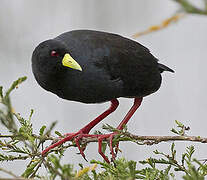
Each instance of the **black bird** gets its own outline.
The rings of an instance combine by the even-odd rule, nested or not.
[[[130,98],[134,98],[134,104],[120,124],[118,125],[117,129],[122,130],[124,125],[128,122],[131,117],[140,105],[144,97],[155,92],[160,88],[161,82],[161,72],[166,71],[175,72],[163,64],[158,63],[158,61],[150,52],[147,48],[137,42],[115,34],[89,30],[74,30],[62,34],[53,39],[47,40],[39,44],[35,49],[32,56],[32,70],[37,81],[42,88],[55,94],[64,99],[86,103],[99,103],[111,101],[110,108],[77,132],[66,134],[66,137],[45,149],[42,153],[43,156],[51,149],[62,144],[67,141],[74,139],[81,154],[85,159],[84,148],[80,147],[79,140],[84,137],[97,137],[99,145],[99,152],[104,159],[109,163],[108,159],[101,150],[102,139],[110,138],[110,148],[113,160],[115,156],[112,145],[112,140],[115,133],[100,135],[89,135],[90,130],[103,119],[111,113],[116,110],[119,104],[117,98],[121,97]]]

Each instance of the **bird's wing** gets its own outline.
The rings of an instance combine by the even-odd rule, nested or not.
[[[154,62],[156,61],[154,57],[151,54],[148,49],[141,45],[135,42],[135,45],[134,42],[126,44],[122,43],[122,44],[113,42],[108,46],[107,47],[109,51],[106,55],[102,56],[101,61],[100,59],[95,62],[97,67],[104,69],[109,75],[111,80],[115,81],[120,79],[122,80],[126,78],[133,77],[136,75],[140,68],[144,68],[142,66],[149,63],[153,60]],[[133,46],[129,45],[133,44]]]

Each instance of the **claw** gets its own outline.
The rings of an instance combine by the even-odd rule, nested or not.
[[[94,137],[98,138],[98,135],[89,135],[90,130],[102,120],[108,116],[110,114],[116,110],[119,104],[118,100],[116,99],[112,99],[111,102],[111,106],[104,112],[88,124],[85,126],[80,130],[76,133],[69,133],[65,134],[66,137],[53,144],[48,147],[42,152],[42,156],[44,156],[52,149],[56,147],[61,145],[67,141],[70,141],[74,139],[77,146],[79,150],[81,155],[82,155],[84,159],[86,159],[84,153],[85,147],[81,147],[79,143],[79,140],[84,137]],[[109,163],[109,161],[106,157],[101,150],[101,143],[103,139],[102,139],[99,144],[99,150],[101,155],[102,153],[102,157]],[[108,139],[108,136],[107,137]]]
[[[94,138],[94,137],[98,138],[98,151],[99,153],[107,163],[111,163],[110,162],[107,156],[103,153],[102,148],[102,143],[104,139],[109,139],[109,142],[110,152],[112,156],[112,161],[114,161],[116,157],[118,151],[118,147],[119,145],[117,142],[115,152],[114,154],[113,142],[113,138],[116,133],[107,134],[95,135],[85,134],[81,131],[80,131],[76,133],[72,133],[66,135],[69,135],[59,141],[51,145],[42,152],[42,156],[44,156],[52,149],[63,144],[64,142],[74,140],[77,147],[78,147],[79,151],[79,152],[86,161],[87,161],[86,157],[84,153],[85,147],[81,147],[80,143],[79,142],[82,138],[87,137],[89,137]]]
[[[98,139],[98,151],[99,153],[107,163],[110,163],[109,159],[108,159],[106,155],[105,157],[105,155],[102,151],[102,143],[103,139],[107,138],[106,137],[105,135],[101,135]]]
[[[119,148],[119,143],[116,144],[115,152],[117,155]]]
[[[116,156],[114,153],[113,146],[113,140],[114,134],[111,134],[109,138],[109,142],[110,150],[112,156],[112,160],[115,160]]]
[[[108,158],[102,151],[102,142],[103,140],[108,138],[109,140],[110,154],[111,152],[112,157],[112,161],[114,161],[116,157],[118,150],[116,150],[116,154],[114,153],[113,144],[113,138],[115,134],[116,136],[116,133],[110,133],[112,134],[98,135],[99,136],[98,139],[98,147],[99,145],[98,151],[99,153],[107,163],[111,163],[110,162]]]
[[[75,142],[77,147],[78,147],[80,153],[85,160],[88,161],[85,156],[84,152],[85,148],[82,148],[79,143],[79,141],[82,137],[83,136],[78,136],[80,137],[75,138]]]

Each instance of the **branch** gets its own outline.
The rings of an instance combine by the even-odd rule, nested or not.
[[[121,138],[117,140],[120,141],[131,141],[139,144],[146,145],[150,145],[157,144],[161,142],[176,141],[189,141],[194,142],[207,143],[207,138],[202,137],[198,136],[145,136],[135,135],[128,132],[123,132],[120,134],[117,135],[121,135]],[[83,145],[94,142],[98,142],[98,138],[94,137],[93,138],[89,137],[86,138],[84,137],[81,142],[82,142]],[[104,141],[108,141],[108,138],[107,140]]]
[[[160,30],[161,30],[167,27],[173,23],[177,22],[179,20],[184,17],[185,14],[183,13],[178,13],[166,19],[160,24],[151,26],[147,29],[143,31],[136,33],[131,37],[135,38],[139,38],[137,37],[148,34],[152,32],[154,32]]]
[[[150,145],[155,144],[157,144],[161,142],[174,141],[190,141],[203,143],[207,143],[207,138],[202,137],[198,136],[144,136],[134,135],[128,132],[124,132],[126,133],[122,133],[127,137],[129,137],[133,139],[144,141],[147,141],[144,144]]]
[[[118,139],[118,141],[131,141],[139,144],[146,145],[150,145],[157,144],[161,142],[176,141],[189,141],[194,142],[207,143],[207,138],[198,136],[189,136],[185,135],[181,136],[145,136],[137,135],[127,132],[121,132],[116,134],[120,136]],[[98,142],[98,138],[96,137],[83,137],[81,141],[82,146],[83,145],[86,145],[90,143],[97,142]],[[45,137],[43,141],[50,140],[52,141],[52,143],[56,142],[61,139],[59,138],[58,138],[50,136],[51,137]],[[8,135],[0,135],[1,138],[15,138],[18,136]],[[77,146],[74,144],[70,144],[66,146],[62,146],[61,149],[65,149],[67,148]],[[42,140],[42,137],[34,134],[33,135],[34,138]],[[30,157],[32,156],[21,156],[23,157],[19,157],[19,159],[25,159]],[[108,142],[108,139],[104,140],[102,141]],[[72,142],[73,142],[73,140],[69,141]],[[39,152],[38,155],[40,155]],[[32,155],[35,156],[35,155],[36,154]],[[56,151],[58,150],[53,150]]]
[[[192,4],[187,0],[172,0],[175,2],[179,4],[181,8],[176,14],[166,19],[161,23],[156,25],[151,26],[145,30],[134,34],[132,37],[133,38],[137,38],[143,35],[145,35],[156,31],[161,30],[176,22],[182,18],[183,18],[185,14],[192,14],[207,15],[207,0],[203,0],[204,2],[204,8],[202,9],[198,8]]]

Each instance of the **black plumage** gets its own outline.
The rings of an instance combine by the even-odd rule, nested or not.
[[[37,46],[32,55],[32,67],[34,75],[38,83],[46,90],[56,94],[60,97],[68,100],[77,101],[85,103],[99,103],[107,101],[111,101],[120,97],[135,98],[142,98],[155,92],[160,88],[162,78],[161,77],[161,72],[166,71],[174,72],[173,70],[162,64],[158,63],[158,61],[150,52],[147,48],[137,42],[123,37],[119,35],[103,32],[87,30],[76,30],[74,31],[66,32],[55,38],[43,42]],[[78,70],[73,68],[69,68],[63,65],[63,58],[67,53],[83,68]],[[89,129],[86,134],[91,130]]]
[[[158,63],[156,58],[151,54],[147,48],[136,42],[118,35],[104,32],[85,30],[77,30],[64,33],[53,39],[41,43],[35,50],[32,57],[32,64],[33,72],[37,81],[43,88],[56,94],[61,98],[88,103],[98,103],[108,101],[115,98],[124,97],[144,97],[158,90],[161,83],[161,77],[160,73],[166,70],[172,72],[172,70],[163,65]],[[61,61],[65,53],[68,53],[79,63],[83,70],[82,72],[65,67],[61,65]],[[51,57],[50,52],[53,50],[57,51],[60,57]]]

